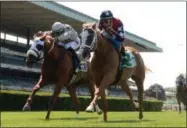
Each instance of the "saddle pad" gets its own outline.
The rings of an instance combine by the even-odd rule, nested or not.
[[[68,85],[73,83],[76,79],[77,78],[77,74],[73,74],[73,75],[69,83],[68,84]]]
[[[132,68],[136,66],[136,61],[134,56],[131,51],[126,51],[125,54],[125,56],[122,56],[120,64],[121,69],[122,68]]]
[[[77,69],[76,68],[76,72],[82,71],[83,72],[87,72],[88,68],[88,66],[86,62],[82,61],[81,61]]]
[[[88,67],[87,63],[82,61],[79,65],[75,71],[75,72],[72,77],[69,83],[67,84],[70,84],[74,82],[76,80],[77,76],[77,72],[81,72],[79,71],[83,72],[87,72],[88,68]]]

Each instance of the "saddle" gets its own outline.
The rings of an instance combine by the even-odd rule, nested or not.
[[[80,62],[79,58],[78,58],[77,54],[74,49],[70,48],[67,49],[67,50],[70,55],[72,56],[73,66],[73,73],[68,82],[68,84],[70,84],[74,82],[77,76],[77,72],[82,71],[83,72],[87,72],[88,69],[87,64],[86,62]],[[57,42],[58,46],[64,47],[65,46],[64,43],[59,42],[58,44]],[[62,57],[63,59],[64,55],[65,52],[62,53]]]
[[[86,62],[82,61],[79,60],[77,55],[75,51],[76,50],[71,49],[73,48],[68,48],[70,49],[67,49],[70,54],[72,55],[73,65],[73,73],[72,77],[69,78],[71,78],[68,83],[70,84],[74,82],[77,76],[77,73],[81,71],[83,72],[87,72],[88,68],[88,66]]]

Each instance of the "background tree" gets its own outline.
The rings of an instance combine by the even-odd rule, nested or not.
[[[165,101],[166,99],[165,91],[162,86],[156,83],[157,84],[150,85],[152,86],[148,87],[150,88],[145,91],[145,96],[156,98],[158,100],[160,100]]]

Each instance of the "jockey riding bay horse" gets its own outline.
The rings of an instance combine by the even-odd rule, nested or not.
[[[50,113],[63,87],[66,86],[69,93],[72,98],[73,101],[76,105],[76,111],[77,115],[79,113],[78,106],[79,102],[76,95],[76,87],[75,83],[80,81],[84,79],[89,81],[89,85],[88,87],[90,91],[93,100],[94,92],[94,87],[91,83],[90,72],[90,64],[88,61],[84,63],[81,62],[81,66],[85,66],[87,68],[81,68],[77,65],[76,64],[77,61],[73,57],[70,50],[65,49],[64,47],[59,45],[57,41],[48,34],[44,35],[43,32],[38,32],[35,36],[34,34],[34,39],[33,43],[27,53],[27,57],[26,62],[28,67],[32,67],[33,63],[38,61],[44,58],[41,69],[41,73],[40,78],[37,84],[33,87],[31,95],[28,98],[23,108],[23,110],[30,110],[33,98],[38,90],[43,87],[49,84],[56,84],[54,92],[48,107],[48,112],[45,119],[49,119]],[[96,110],[100,115],[101,111],[97,104]],[[75,73],[75,69],[79,69],[79,71]]]
[[[186,111],[187,111],[187,89],[186,78],[180,78],[180,76],[178,76],[176,80],[176,97],[179,108],[179,113],[181,113],[181,102],[184,106]]]
[[[120,85],[124,92],[129,96],[131,101],[135,108],[139,108],[139,120],[143,118],[142,108],[143,100],[143,93],[144,89],[143,85],[145,77],[145,71],[149,70],[145,67],[145,66],[142,58],[137,50],[131,47],[125,47],[126,51],[125,56],[127,61],[125,62],[120,52],[117,51],[111,42],[103,37],[98,29],[97,30],[96,24],[83,24],[83,29],[81,35],[81,39],[82,43],[80,47],[88,48],[89,50],[94,51],[94,54],[91,63],[91,73],[96,90],[95,89],[95,94],[94,98],[90,104],[86,109],[87,112],[93,111],[94,108],[96,104],[96,101],[100,95],[103,102],[103,105],[104,121],[107,121],[107,111],[108,105],[106,99],[106,95],[104,90],[109,86],[112,85]],[[132,93],[127,83],[127,82],[129,78],[132,78],[135,82],[137,86],[138,90],[138,93],[139,107],[138,106],[133,99]]]

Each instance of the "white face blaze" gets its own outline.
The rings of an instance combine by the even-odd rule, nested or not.
[[[30,48],[27,53],[27,56],[31,55],[35,56],[35,57],[40,59],[43,58],[43,49],[39,49],[42,47],[44,47],[44,41],[41,41],[39,37],[35,37],[37,38],[34,38],[33,42]]]
[[[86,45],[86,43],[88,36],[89,35],[88,30],[83,30],[83,32],[81,34],[81,46],[84,47],[85,47],[85,46],[90,48],[90,46]]]
[[[97,37],[96,32],[92,31],[92,32],[86,29],[83,29],[82,33],[81,34],[81,47],[84,47],[82,48],[86,47],[90,49],[91,50],[93,50],[96,43]]]

